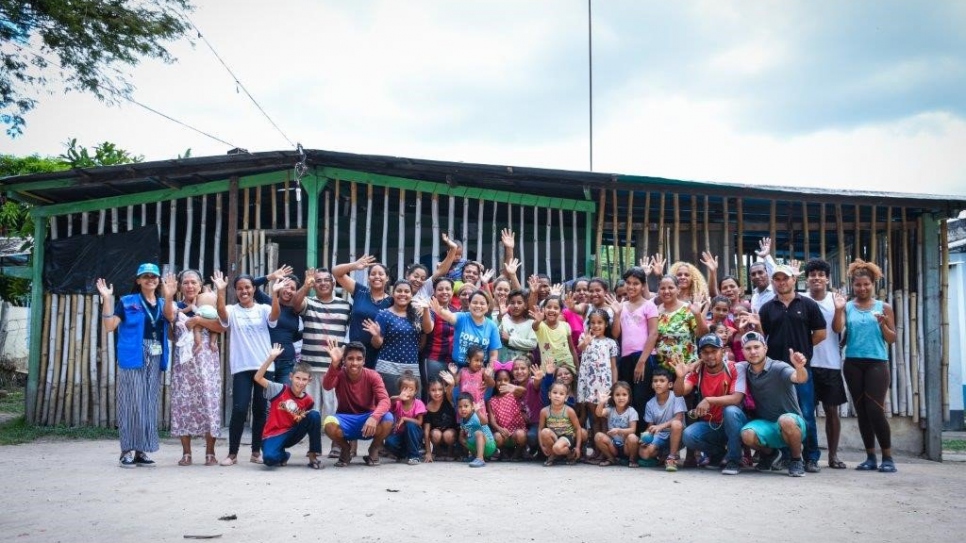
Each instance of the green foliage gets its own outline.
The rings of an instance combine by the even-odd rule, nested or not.
[[[72,138],[65,143],[67,151],[59,157],[69,168],[84,168],[144,162],[143,155],[133,155],[110,142],[104,142],[95,146],[93,156],[87,147],[78,147],[76,138]]]
[[[184,36],[189,27],[183,13],[194,9],[190,0],[0,0],[0,43],[5,44],[0,53],[0,120],[8,126],[7,133],[12,137],[22,134],[26,115],[36,104],[36,92],[52,84],[47,74],[56,72],[61,80],[55,84],[65,89],[91,93],[109,105],[130,96],[133,87],[123,70],[138,63],[141,58],[156,58],[166,62],[175,61],[165,45]]]
[[[966,452],[966,440],[954,439],[943,440],[943,450],[946,451],[962,453],[960,452]]]
[[[82,426],[76,427],[70,427],[62,425],[52,426],[40,426],[31,424],[26,421],[25,417],[21,415],[0,425],[0,445],[13,445],[31,442],[39,440],[93,440],[98,439],[105,440],[110,439],[115,440],[119,438],[116,430],[107,428]]]

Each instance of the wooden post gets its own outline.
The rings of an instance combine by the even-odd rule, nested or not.
[[[772,199],[770,203],[769,236],[772,241],[772,246],[775,256],[777,256],[778,243],[777,240],[777,200]]]
[[[611,283],[616,283],[616,277],[620,275],[618,268],[621,266],[621,259],[619,254],[620,250],[620,246],[618,230],[618,194],[616,189],[612,189],[612,215],[613,259],[612,264],[614,268],[610,270],[611,278]]]
[[[242,216],[242,230],[247,231],[251,229],[250,226],[249,216],[250,212],[250,188],[246,188],[242,190],[243,199]]]
[[[691,211],[690,217],[691,217],[690,225],[691,233],[691,239],[692,259],[696,261],[700,260],[701,253],[699,249],[698,226],[697,195],[691,195],[690,207]]]
[[[721,262],[724,275],[730,274],[731,252],[731,242],[730,219],[728,198],[723,196],[723,235],[724,239],[723,246],[723,256]]]
[[[31,308],[31,340],[30,345],[39,355],[39,359],[36,363],[32,363],[33,357],[31,355],[31,366],[35,366],[39,370],[35,372],[28,371],[28,380],[33,374],[35,381],[34,389],[27,403],[29,413],[27,420],[33,424],[40,424],[44,407],[44,397],[49,394],[50,384],[50,377],[48,373],[49,362],[48,357],[49,349],[47,339],[50,334],[51,295],[44,295],[42,319],[39,326],[33,325],[36,313],[33,304]],[[34,330],[42,330],[38,338]],[[35,349],[39,344],[40,350]]]
[[[707,249],[711,250],[710,234],[709,213],[709,198],[706,194],[703,198],[703,220],[704,240],[704,244]]]
[[[238,255],[238,248],[237,244],[238,238],[238,176],[232,176],[229,181],[228,202],[227,249],[227,270],[224,270],[225,274],[229,279],[230,284],[237,275]],[[216,245],[218,234],[220,228],[216,232]],[[220,208],[220,193],[218,203]],[[219,220],[222,214],[218,213]]]
[[[324,197],[323,224],[323,267],[327,269],[331,269],[329,260],[330,256],[329,248],[330,242],[330,191],[324,190]]]
[[[38,418],[45,424],[54,424],[55,411],[54,406],[58,399],[59,359],[57,352],[57,338],[59,330],[57,323],[63,316],[59,306],[60,295],[52,294],[50,297],[51,301],[50,320],[46,323],[49,328],[47,339],[48,364],[46,378],[47,386],[44,392],[44,400],[45,408]],[[105,355],[104,360],[106,365],[107,358]]]
[[[565,215],[563,209],[558,209],[559,234],[560,233],[559,239],[560,253],[560,276],[557,278],[558,282],[564,282],[567,278],[567,272],[565,248],[566,229],[565,226]],[[577,239],[575,235],[574,240]]]
[[[861,231],[861,212],[859,204],[854,204],[854,211],[855,215],[854,224],[854,236],[852,256],[853,260],[867,256],[863,250]]]
[[[255,201],[254,222],[256,230],[262,230],[261,212],[262,208],[262,193],[263,191],[261,186],[257,186],[259,187],[254,187],[255,195]]]
[[[182,270],[190,268],[190,260],[191,246],[193,234],[193,223],[194,219],[193,206],[193,198],[189,197],[186,200],[186,208],[184,246],[182,258]],[[171,269],[176,272],[175,263],[171,262]]]
[[[348,262],[355,262],[358,258],[356,251],[357,227],[357,208],[358,186],[356,182],[350,180],[350,208],[349,231],[349,239],[348,241],[349,251]]]
[[[198,270],[202,277],[202,278],[207,277],[205,270],[205,257],[206,249],[207,227],[207,194],[202,195],[199,245]]]
[[[520,262],[520,269],[521,283],[526,284],[526,281],[529,276],[527,272],[525,250],[525,225],[524,214],[525,210],[523,205],[519,206],[520,215],[519,242],[517,245],[518,251],[517,257]]]
[[[673,246],[674,258],[670,261],[677,261],[681,260],[680,243],[680,202],[679,195],[676,191],[673,195],[674,230],[674,239]]]
[[[422,192],[417,190],[415,194],[416,198],[414,233],[414,253],[413,262],[421,262],[421,247],[422,225]],[[428,273],[427,281],[432,277],[432,270]]]
[[[809,213],[807,202],[803,201],[802,204],[803,237],[803,261],[806,262],[810,259],[810,236]]]
[[[581,275],[578,268],[578,223],[578,213],[576,210],[572,210],[572,239],[571,237],[572,245],[572,271],[574,280]]]
[[[870,234],[869,257],[871,262],[876,263],[878,255],[877,250],[877,206],[873,204],[871,207],[871,224],[869,230]]]
[[[373,207],[373,185],[370,183],[366,184],[367,190],[367,196],[366,219],[364,243],[364,255],[371,255],[371,236]]]
[[[665,216],[665,194],[662,190],[660,194],[659,205],[659,218],[657,231],[658,233],[658,254],[662,255],[665,260],[670,264],[674,262],[666,250],[665,241],[664,222]]]
[[[491,227],[491,266],[495,271],[495,275],[500,275],[503,270],[502,263],[504,259],[504,248],[498,244],[498,238],[497,233],[499,229],[497,222],[498,209],[499,205],[497,201],[493,201]]]
[[[737,274],[740,285],[746,285],[744,276],[746,268],[745,262],[744,237],[743,197],[739,196],[736,200],[737,230],[736,239],[737,237],[737,246],[736,250],[737,260]]]
[[[895,382],[897,391],[897,405],[900,414],[908,416],[908,407],[906,390],[909,384],[906,372],[908,369],[905,360],[903,344],[906,325],[905,326],[904,296],[900,290],[896,290],[893,296],[893,305],[896,328],[896,340],[893,345],[893,358],[895,370],[893,381]]]
[[[478,203],[476,251],[477,260],[481,262],[484,261],[483,254],[483,226],[484,204],[483,200],[479,198]],[[489,267],[493,266],[492,262]]]
[[[551,272],[551,234],[553,210],[549,206],[546,210],[546,221],[545,252],[545,272],[549,277],[554,278],[553,274]]]
[[[847,283],[847,263],[846,248],[842,209],[842,205],[837,203],[835,206],[835,210],[837,234],[837,238],[839,267],[839,277],[840,283],[844,288]]]
[[[277,212],[278,207],[277,200],[277,193],[278,191],[276,183],[269,186],[271,198],[271,224],[273,229],[278,229]]]
[[[384,264],[388,270],[390,265],[389,261],[388,246],[388,237],[389,233],[388,228],[390,214],[389,213],[389,187],[383,187],[383,222],[382,241],[381,254],[378,260]],[[367,277],[363,280],[367,283],[368,279]]]
[[[650,218],[651,196],[650,191],[645,193],[645,204],[642,228],[643,257],[646,258],[650,255],[649,249],[650,227]]]
[[[337,179],[333,179],[334,190],[333,199],[333,212],[332,243],[332,254],[331,263],[333,268],[339,263],[338,254],[339,236],[340,238],[339,225],[339,218],[341,214],[340,189],[341,182]],[[384,201],[384,209],[388,209],[388,201]],[[385,259],[385,252],[383,252],[382,259]]]
[[[941,247],[948,247],[945,237],[940,231],[941,221],[931,214],[923,214],[920,219],[917,235],[922,254],[922,280],[919,287],[923,294],[922,301],[923,361],[925,377],[925,413],[926,417],[925,448],[929,460],[942,461],[942,442],[944,395],[944,381],[948,367],[948,359],[943,357],[943,345],[945,294],[948,290],[943,288],[942,253]]]
[[[439,198],[438,194],[434,192],[431,197],[432,243],[432,262],[430,271],[430,275],[435,272],[435,266],[440,262],[439,245],[441,233],[440,233],[439,210]]]
[[[91,410],[91,385],[96,389],[96,370],[92,380],[91,371],[91,360],[89,354],[90,345],[89,336],[86,331],[90,329],[90,321],[87,311],[87,296],[79,295],[78,323],[75,339],[77,345],[80,370],[81,394],[80,417],[78,423],[85,426],[90,424],[89,414]]]
[[[291,170],[289,170],[283,183],[284,193],[283,191],[284,202],[284,206],[283,208],[285,229],[290,229],[290,182],[289,175]]]
[[[595,276],[600,276],[601,272],[601,254],[603,238],[604,218],[606,211],[606,189],[601,188],[600,191],[600,199],[598,209],[597,237],[596,244],[596,257]]]
[[[819,215],[819,227],[820,257],[822,260],[826,260],[826,224],[827,220],[826,211],[826,206],[824,202],[819,203],[820,214]]]
[[[220,260],[221,248],[221,237],[223,212],[222,201],[222,193],[217,193],[215,197],[215,226],[213,238],[213,270],[222,270],[222,265]],[[230,254],[231,251],[231,246],[229,245],[228,250]]]
[[[447,212],[448,210],[448,220],[447,231],[448,235],[451,239],[455,239],[455,196],[451,195],[449,196]],[[463,243],[465,243],[465,240],[459,240]]]
[[[467,254],[470,248],[469,243],[469,233],[468,226],[469,220],[468,213],[469,205],[468,200],[465,196],[461,198],[462,210],[462,238],[464,245],[464,250]],[[476,260],[480,259],[478,253],[476,256]]]
[[[167,263],[173,268],[176,266],[176,261],[175,257],[176,253],[177,237],[176,231],[177,219],[177,200],[173,198],[170,202],[170,214],[168,222],[168,231],[169,237],[168,241],[169,247]]]
[[[399,196],[398,231],[397,243],[398,245],[397,250],[398,252],[397,277],[403,278],[406,265],[405,252],[405,223],[406,215],[405,211],[406,205],[406,189],[399,189]]]

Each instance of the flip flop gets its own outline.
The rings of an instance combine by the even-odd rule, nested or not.
[[[543,465],[546,467],[551,467],[552,465],[553,467],[556,462],[556,457],[553,455],[549,456],[548,456]]]
[[[379,466],[381,463],[378,456],[365,455],[363,458],[365,465],[373,467]]]
[[[608,467],[614,465],[612,464],[614,463],[609,460],[606,459],[601,461],[597,464],[599,467]]]
[[[867,459],[867,460],[857,465],[855,469],[859,471],[876,471],[878,467],[875,460],[871,459]]]
[[[339,460],[333,465],[339,468],[344,468],[348,466],[351,461],[351,452],[347,449],[340,452]]]
[[[318,459],[313,459],[315,460],[310,460],[308,463],[308,467],[312,469],[318,470],[323,469],[324,466],[321,463]]]
[[[829,460],[828,465],[829,468],[836,469],[847,469],[847,465],[843,462],[839,460]]]
[[[892,460],[883,460],[879,466],[877,471],[884,473],[893,473],[897,472],[897,468]]]

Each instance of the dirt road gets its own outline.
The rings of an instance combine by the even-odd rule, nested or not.
[[[407,466],[399,463],[367,468],[357,459],[347,468],[335,468],[328,459],[324,470],[314,471],[303,466],[304,443],[295,449],[292,465],[274,470],[245,462],[232,467],[176,466],[181,447],[169,440],[155,456],[158,468],[118,469],[115,441],[39,443],[0,448],[3,491],[0,495],[0,539],[12,542],[95,541],[185,541],[184,535],[221,535],[216,541],[462,541],[740,541],[746,543],[764,539],[797,539],[807,541],[884,541],[919,542],[962,541],[966,528],[962,507],[966,500],[966,464],[899,459],[899,473],[891,475],[826,469],[801,479],[749,471],[730,478],[708,470],[683,470],[675,473],[639,468],[577,466],[495,463],[474,471],[459,463]],[[855,452],[843,457],[851,466],[861,459]],[[218,520],[227,515],[237,515],[237,520]]]

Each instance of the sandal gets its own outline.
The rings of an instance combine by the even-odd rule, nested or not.
[[[878,467],[875,458],[870,458],[857,465],[855,469],[859,471],[876,471]]]
[[[894,473],[898,471],[892,459],[883,459],[881,463],[878,468],[878,471],[882,473]]]
[[[237,457],[233,456],[228,456],[220,462],[221,467],[222,466],[232,466],[236,464],[237,464]]]
[[[215,454],[206,454],[205,466],[214,466],[218,464],[218,461]]]
[[[627,467],[632,468],[636,468],[640,467],[637,461],[628,460]]]
[[[615,463],[607,459],[605,459],[596,464],[600,467],[608,467],[613,465]]]
[[[376,456],[366,455],[362,457],[365,465],[373,467],[377,467],[381,464],[380,459]]]
[[[190,453],[185,453],[179,461],[178,464],[180,466],[190,466],[192,463],[192,457]]]
[[[351,461],[351,451],[347,449],[340,451],[340,455],[338,461],[335,463],[335,467],[343,468],[348,466]]]
[[[311,459],[308,463],[308,467],[312,469],[319,470],[323,469],[324,466],[321,463],[316,457],[315,459]]]
[[[260,452],[258,453],[252,453],[251,457],[250,458],[250,462],[256,464],[262,464],[263,460]]]
[[[543,465],[546,467],[550,467],[555,465],[556,461],[556,456],[552,455],[551,455],[549,456],[548,456]]]
[[[678,459],[677,455],[668,455],[665,461],[665,470],[668,472],[676,472],[678,469],[677,463]]]
[[[577,455],[575,450],[568,455],[566,462],[566,465],[575,465],[577,462]]]
[[[837,459],[833,460],[829,460],[828,465],[829,468],[836,469],[846,469],[847,465],[843,462]]]

